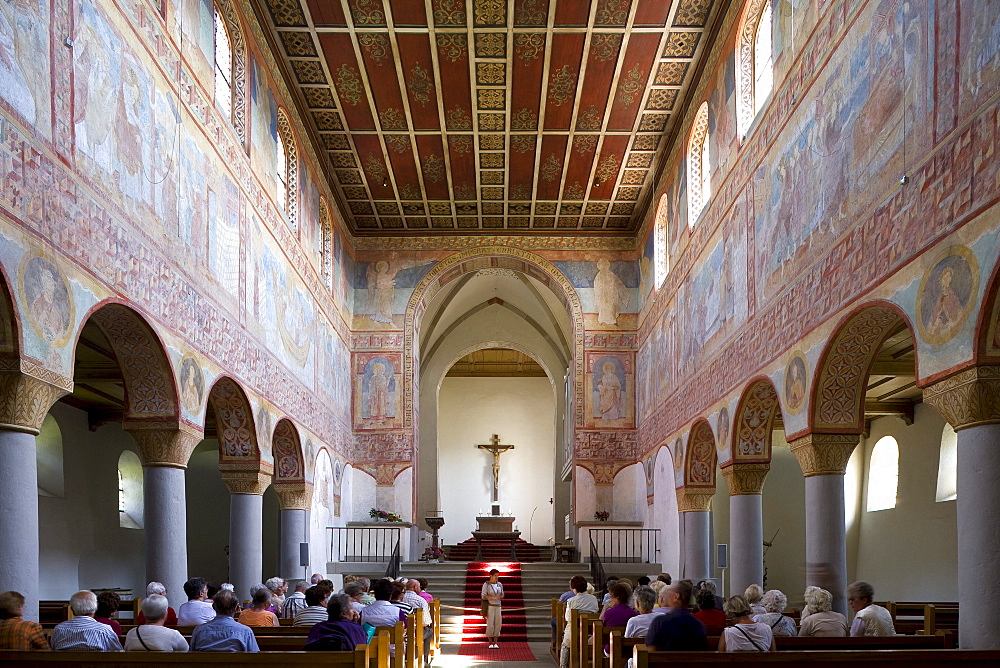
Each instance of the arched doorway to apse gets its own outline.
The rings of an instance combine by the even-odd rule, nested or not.
[[[257,429],[246,393],[234,379],[223,375],[217,379],[209,391],[205,419],[205,440],[199,444],[190,460],[187,478],[189,573],[217,582],[232,582],[241,600],[249,598],[249,586],[263,581],[264,542],[278,542],[276,523],[269,524],[272,534],[264,535],[264,495],[272,480],[273,466],[262,459]],[[270,513],[275,518],[278,512],[276,498],[271,500]]]
[[[564,519],[571,511],[574,419],[573,406],[582,406],[583,348],[583,322],[580,302],[570,282],[548,261],[518,249],[491,247],[455,254],[435,266],[418,285],[408,305],[405,331],[408,380],[419,394],[404,406],[404,415],[419,421],[419,442],[417,466],[416,521],[442,510],[443,500],[453,493],[439,467],[441,460],[441,411],[448,409],[438,399],[452,394],[451,386],[488,383],[490,378],[445,378],[457,361],[469,354],[514,357],[514,350],[547,371],[546,378],[523,378],[519,381],[549,386],[543,393],[554,403],[545,430],[552,434],[544,456],[552,465],[550,492],[541,496],[515,518],[522,535],[537,543],[564,539]],[[504,443],[514,443],[515,451],[501,456],[500,504],[508,510],[504,481],[518,446],[509,435],[517,416],[500,416],[500,426],[493,428],[481,422],[475,437],[453,446],[467,449],[479,458],[475,469],[482,477],[466,471],[465,478],[482,479],[482,503],[474,508],[464,506],[461,517],[447,517],[443,534],[446,541],[464,541],[475,524],[475,509],[488,510],[492,495],[491,460],[474,446],[487,443],[495,432]],[[482,353],[486,348],[508,352]],[[519,379],[494,378],[494,382]]]
[[[150,575],[160,578],[170,588],[179,588],[182,574],[174,558],[161,558],[156,547],[171,525],[171,514],[146,503],[152,492],[180,486],[193,438],[174,442],[164,435],[180,428],[178,394],[173,372],[161,340],[141,314],[123,303],[107,302],[97,305],[84,320],[73,354],[74,390],[51,409],[46,427],[60,433],[61,454],[54,445],[55,433],[43,432],[46,451],[40,450],[49,487],[40,493],[40,523],[48,529],[40,533],[43,598],[63,598],[81,588],[126,588],[141,596]]]
[[[900,307],[886,301],[862,304],[841,320],[819,358],[809,400],[809,428],[787,436],[805,479],[806,585],[822,586],[834,595],[834,609],[846,613],[846,583],[855,572],[880,583],[879,595],[897,600],[920,591],[927,597],[927,581],[954,579],[954,556],[936,564],[921,557],[928,553],[922,535],[913,535],[911,527],[928,519],[920,513],[913,515],[913,522],[900,520],[916,508],[887,513],[867,512],[863,493],[869,485],[881,486],[886,481],[868,476],[867,464],[875,444],[882,436],[891,435],[909,452],[907,469],[900,472],[910,486],[925,476],[919,469],[932,459],[936,462],[944,420],[932,407],[922,403],[923,392],[917,384],[917,363],[913,329]],[[906,590],[906,573],[923,573],[910,591]],[[786,382],[784,407],[792,408],[790,389]],[[924,493],[913,489],[907,501],[910,505]],[[906,554],[910,563],[901,569],[898,554]],[[925,437],[933,433],[933,444]]]

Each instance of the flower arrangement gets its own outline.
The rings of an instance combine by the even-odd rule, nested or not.
[[[597,511],[594,516],[595,520],[602,521],[608,521],[611,514],[607,511]]]
[[[422,554],[421,560],[429,561],[432,560],[440,560],[444,558],[445,554],[443,550],[439,547],[433,546],[425,548]]]
[[[369,514],[371,518],[378,520],[389,522],[402,522],[402,518],[397,514],[375,508],[372,508]]]

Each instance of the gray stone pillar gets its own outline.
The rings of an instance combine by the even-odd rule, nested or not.
[[[958,583],[960,609],[959,626],[959,641],[963,649],[1000,649],[1000,610],[993,604],[994,596],[1000,596],[1000,581],[996,576],[1000,571],[1000,531],[997,524],[1000,517],[1000,424],[985,424],[957,430],[957,477]]]
[[[175,424],[176,428],[167,428],[160,422],[128,421],[123,426],[137,443],[143,467],[144,522],[146,582],[155,581],[165,584],[170,605],[176,609],[187,600],[182,586],[188,578],[186,520],[186,499],[185,470],[190,456],[203,437],[202,432],[183,423]],[[146,592],[142,591],[136,594],[144,597]]]
[[[59,397],[67,393],[72,386],[70,379],[51,378],[61,381],[64,387],[59,387],[17,370],[31,363],[15,360],[2,360],[16,370],[0,372],[0,591],[16,590],[25,597],[24,620],[39,621],[39,546],[37,464],[35,439],[50,408]]]
[[[16,590],[25,597],[24,619],[38,621],[39,579],[38,496],[35,436],[29,433],[14,431],[0,431],[0,591]]]
[[[730,593],[739,595],[751,584],[763,585],[763,549],[762,488],[769,467],[768,463],[740,463],[732,464],[722,469],[722,473],[728,484],[730,496],[730,532],[729,545]]]
[[[263,560],[263,493],[270,482],[270,475],[264,474],[254,471],[222,471],[222,477],[230,491],[229,566],[229,578],[240,601],[249,600],[249,591],[251,586],[262,582]]]
[[[846,539],[844,485],[844,475],[850,456],[860,439],[860,435],[844,434],[807,434],[789,443],[805,476],[806,532],[806,584],[828,590],[833,595],[833,610],[848,614],[846,595]]]
[[[678,506],[684,533],[682,552],[683,577],[695,581],[710,577],[710,513],[711,501],[715,491],[714,488],[678,488],[676,491]]]
[[[1000,532],[996,526],[1000,514],[1000,405],[1000,366],[978,366],[963,370],[924,389],[924,402],[934,406],[957,431],[957,473],[958,595],[960,608],[959,629],[959,646],[964,649],[987,650],[1000,649],[1000,614],[994,602],[1000,591],[1000,581],[996,576],[1000,571]]]
[[[303,577],[304,571],[299,558],[299,543],[309,542],[308,514],[311,504],[313,488],[312,484],[302,483],[289,483],[277,482],[274,487],[279,500],[280,517],[279,576],[287,580],[297,580]]]

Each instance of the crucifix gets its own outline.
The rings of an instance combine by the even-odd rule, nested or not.
[[[492,471],[493,475],[493,491],[492,502],[496,505],[499,501],[499,485],[500,455],[509,450],[514,449],[515,445],[501,445],[498,434],[493,434],[489,444],[480,444],[475,447],[480,449],[487,450],[492,453],[493,457]]]

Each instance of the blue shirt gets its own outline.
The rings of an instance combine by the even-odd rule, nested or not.
[[[122,651],[122,646],[118,637],[110,626],[97,621],[92,616],[79,616],[58,624],[53,630],[50,641],[52,650],[65,651]]]
[[[646,645],[654,647],[657,651],[699,651],[708,650],[706,633],[704,625],[687,608],[678,608],[659,615],[650,623],[645,639]]]
[[[212,620],[196,627],[193,632],[190,644],[190,651],[260,652],[259,648],[253,632],[251,628],[239,623],[232,617],[224,615],[218,615]]]

